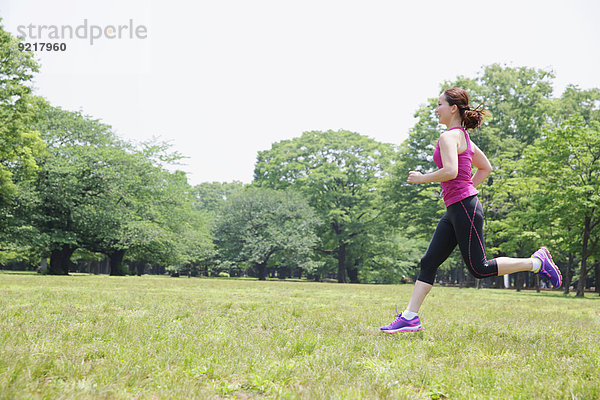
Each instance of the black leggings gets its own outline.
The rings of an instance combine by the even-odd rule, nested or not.
[[[472,275],[479,279],[498,275],[498,269],[496,260],[486,260],[483,233],[483,208],[476,195],[460,201],[449,206],[445,214],[440,220],[427,250],[420,263],[420,272],[417,280],[433,285],[438,267],[447,259],[458,244],[465,262]]]

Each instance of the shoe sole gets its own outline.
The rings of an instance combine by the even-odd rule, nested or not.
[[[409,331],[418,331],[422,330],[422,326],[418,325],[420,326],[414,327],[406,327],[394,330],[382,330],[382,332],[387,333],[395,333]]]
[[[548,257],[552,266],[558,274],[559,278],[559,282],[558,286],[555,286],[553,285],[554,288],[559,288],[562,284],[562,275],[560,270],[556,265],[553,260],[551,255],[548,249],[544,247],[541,247],[540,250],[542,250]]]

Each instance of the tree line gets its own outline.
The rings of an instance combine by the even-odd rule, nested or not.
[[[18,40],[0,27],[0,259],[3,268],[32,268],[47,264],[49,274],[66,274],[76,271],[122,274],[162,273],[215,276],[295,277],[317,280],[334,279],[339,282],[400,283],[416,277],[418,264],[444,208],[439,184],[413,185],[405,183],[409,170],[428,172],[436,168],[431,157],[441,130],[434,113],[437,97],[427,98],[414,114],[416,121],[405,141],[399,145],[379,142],[367,136],[346,130],[305,132],[297,138],[279,141],[257,155],[252,184],[236,182],[189,185],[185,173],[171,168],[182,157],[158,140],[134,145],[116,136],[110,126],[83,113],[65,110],[34,94],[30,82],[39,68],[29,52],[19,51]],[[473,106],[483,104],[492,114],[483,127],[472,134],[472,138],[488,156],[495,170],[479,189],[486,216],[485,229],[488,256],[529,257],[541,244],[551,248],[565,278],[564,291],[574,284],[578,295],[600,282],[600,225],[600,89],[583,90],[571,84],[558,98],[553,96],[553,73],[547,70],[497,65],[484,66],[476,77],[461,77],[440,84],[440,89],[456,86],[467,89]],[[458,251],[437,272],[440,283],[502,287],[502,277],[476,281],[467,275]],[[545,285],[530,274],[513,274],[512,285],[517,288]]]

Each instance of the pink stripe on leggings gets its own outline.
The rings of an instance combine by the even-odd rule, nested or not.
[[[471,224],[469,235],[469,247],[468,245],[469,262],[472,270],[475,271],[475,269],[473,266],[471,256],[471,245],[472,231],[475,231],[477,237],[481,247],[483,253],[484,259],[488,260],[487,259],[485,253],[485,248],[481,239],[479,236],[477,231],[474,225],[474,219],[478,203],[480,199],[476,198],[476,203],[474,208],[473,217],[470,217],[468,212],[465,206],[461,200],[460,202]],[[491,276],[496,275],[492,273],[487,276]],[[484,274],[479,273],[483,276]]]

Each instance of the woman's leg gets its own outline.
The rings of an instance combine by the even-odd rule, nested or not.
[[[484,222],[483,209],[481,204],[476,196],[472,196],[449,206],[447,214],[452,223],[461,253],[469,272],[478,279],[482,279],[487,277],[498,276],[498,264],[496,259],[486,260],[485,245],[483,234],[483,224]]]
[[[409,303],[406,310],[414,313],[418,313],[421,306],[425,298],[430,291],[432,289],[433,285],[417,280],[414,287]]]
[[[420,272],[416,282],[407,308],[404,312],[397,316],[397,319],[390,324],[380,328],[385,333],[394,333],[408,331],[418,331],[422,329],[419,318],[416,316],[425,298],[430,291],[433,285],[438,267],[446,260],[456,246],[457,243],[453,228],[451,223],[445,214],[439,222],[435,232],[427,250],[420,263]]]
[[[436,273],[438,268],[450,255],[456,246],[457,242],[452,224],[445,214],[439,222],[426,252],[420,262],[420,272],[414,288],[406,311],[417,313],[425,298],[430,291],[434,283]]]
[[[533,258],[515,258],[503,257],[499,257],[495,259],[497,264],[498,270],[498,276],[509,274],[522,271],[531,271],[533,266]]]
[[[485,244],[483,236],[483,210],[477,196],[473,196],[450,206],[448,210],[448,214],[456,230],[456,234],[459,246],[464,260],[470,271],[475,277],[480,279],[491,276],[499,276],[522,271],[531,271],[533,266],[533,260],[530,258],[517,258],[501,257],[487,261],[485,254]]]

